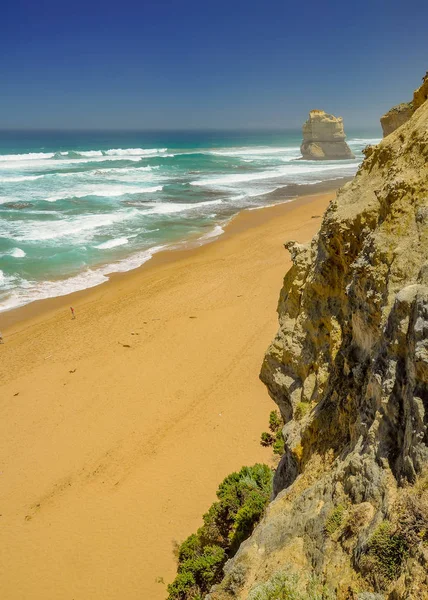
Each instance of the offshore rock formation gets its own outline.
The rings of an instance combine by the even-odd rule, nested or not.
[[[386,114],[381,117],[381,124],[383,132],[383,136],[385,137],[409,120],[413,113],[428,99],[428,71],[423,79],[423,83],[414,93],[412,102],[407,103],[403,103],[396,106],[389,110]]]
[[[266,354],[260,375],[284,418],[285,453],[275,474],[274,499],[259,526],[226,566],[224,580],[207,596],[211,600],[274,598],[254,590],[256,584],[276,585],[278,578],[297,575],[296,589],[309,598],[322,597],[305,593],[316,586],[341,600],[427,600],[428,596],[428,101],[416,110],[410,120],[376,147],[370,147],[355,179],[344,186],[326,211],[319,234],[307,245],[286,242],[294,264],[285,277],[279,301],[279,332]]]
[[[309,160],[329,160],[350,159],[355,158],[345,140],[346,138],[343,125],[343,119],[326,113],[321,110],[313,110],[309,113],[309,117],[303,126],[303,141],[301,147],[301,152],[304,159]]]

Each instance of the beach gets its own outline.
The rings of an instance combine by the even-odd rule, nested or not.
[[[158,253],[148,263],[131,272],[114,275],[106,284],[71,295],[37,302],[0,315],[0,327],[6,344],[0,346],[0,395],[2,410],[0,430],[1,492],[0,515],[0,596],[9,600],[165,599],[166,585],[175,576],[174,546],[200,526],[203,514],[214,500],[217,486],[228,473],[259,461],[273,464],[272,450],[259,446],[260,433],[267,428],[269,412],[275,407],[258,376],[263,356],[277,329],[276,306],[283,277],[291,262],[282,244],[288,240],[307,241],[318,231],[322,216],[335,191],[297,198],[294,202],[238,213],[219,239],[203,246]],[[71,320],[70,305],[75,309],[76,319]]]

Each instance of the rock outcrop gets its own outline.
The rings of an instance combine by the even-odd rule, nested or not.
[[[321,110],[313,110],[309,113],[309,117],[303,126],[303,141],[301,147],[302,157],[307,160],[331,160],[350,159],[355,158],[352,152],[346,142],[346,137],[344,132],[343,119],[326,113]]]
[[[272,597],[253,589],[265,582],[273,588],[282,577],[295,577],[295,589],[307,594],[308,588],[332,595],[309,595],[304,598],[335,598],[345,600],[428,600],[428,101],[415,111],[409,121],[375,147],[371,147],[354,180],[343,187],[325,213],[319,234],[307,245],[286,242],[294,264],[285,277],[278,306],[279,330],[265,357],[260,376],[283,415],[285,451],[275,475],[275,498],[255,531],[226,566],[224,579],[209,595],[210,600],[223,600]]]
[[[428,71],[423,79],[423,83],[414,93],[412,102],[406,103],[402,103],[394,107],[381,117],[381,124],[383,132],[383,136],[385,137],[409,120],[413,113],[428,99]]]

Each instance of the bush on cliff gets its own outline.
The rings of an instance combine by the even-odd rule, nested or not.
[[[363,574],[366,578],[378,590],[384,590],[392,580],[396,579],[400,576],[403,561],[407,554],[408,548],[404,538],[398,530],[394,530],[393,524],[386,520],[379,524],[371,536],[368,541],[366,550],[360,560],[360,567]]]
[[[221,580],[223,566],[228,558],[235,554],[241,542],[249,536],[262,515],[271,493],[273,473],[267,465],[257,464],[252,467],[244,467],[237,473],[232,473],[221,483],[217,491],[218,499],[203,517],[204,524],[198,531],[187,538],[178,549],[178,573],[173,583],[168,586],[168,600],[197,600],[207,593],[212,585]]]
[[[312,578],[306,586],[299,585],[299,577],[295,574],[290,574],[285,571],[278,571],[272,575],[268,581],[258,584],[251,589],[247,600],[332,600],[337,596],[317,582],[317,578]],[[306,590],[302,591],[303,586]]]
[[[262,432],[260,442],[262,446],[272,446],[275,454],[283,455],[284,451],[284,444],[282,434],[282,421],[279,412],[274,410],[275,411],[271,411],[269,418],[269,428],[271,433],[267,432]]]

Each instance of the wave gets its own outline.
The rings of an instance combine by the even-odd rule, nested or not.
[[[43,160],[55,157],[55,153],[44,153],[38,152],[40,153],[13,154],[5,155],[0,155],[0,162],[18,161],[39,160]]]
[[[33,181],[41,179],[47,179],[60,177],[63,178],[76,177],[81,178],[113,175],[120,176],[132,173],[138,174],[141,172],[150,172],[158,169],[161,167],[154,165],[155,166],[145,165],[147,166],[135,167],[117,167],[109,168],[109,167],[94,169],[83,171],[76,171],[61,173],[45,173],[36,175],[4,177],[0,177],[0,183],[18,183],[28,181]]]
[[[79,151],[74,150],[55,152],[33,152],[22,154],[14,154],[0,155],[0,162],[8,162],[36,160],[44,160],[51,159],[62,160],[65,158],[92,158],[108,156],[112,157],[119,156],[154,156],[158,154],[163,154],[167,152],[167,148],[154,148],[150,149],[136,148],[123,149],[119,148],[118,149]]]
[[[97,197],[118,197],[127,195],[131,195],[149,193],[155,193],[163,190],[163,186],[158,186],[135,188],[121,186],[117,187],[110,186],[108,187],[101,187],[88,189],[80,191],[75,191],[66,196],[62,195],[58,196],[52,196],[43,199],[48,202],[55,202],[63,200],[69,200],[74,198]]]
[[[15,248],[11,250],[10,255],[15,258],[22,258],[26,256],[26,252],[23,250],[19,248]]]
[[[201,242],[202,241],[210,239],[215,239],[219,237],[220,235],[224,234],[224,230],[222,226],[218,225],[216,225],[212,230],[203,235],[198,238]]]
[[[189,183],[194,186],[209,186],[218,187],[227,186],[232,184],[259,181],[278,178],[293,175],[304,175],[337,170],[356,170],[358,165],[354,162],[349,162],[330,164],[315,164],[307,165],[302,161],[298,164],[277,169],[270,169],[265,171],[240,174],[228,174],[205,179],[196,180]]]
[[[9,256],[15,258],[23,258],[26,256],[26,252],[19,248],[13,248],[13,249],[0,254],[0,257]],[[0,281],[0,286],[1,284],[1,279]],[[3,273],[3,277],[5,277],[4,275]]]
[[[33,181],[44,177],[44,175],[34,175],[32,176],[28,176],[6,177],[0,177],[0,182],[3,183],[14,183],[28,181]]]
[[[166,153],[168,148],[154,149],[144,149],[140,148],[126,149],[122,149],[111,149],[104,152],[105,155],[110,156],[135,156],[133,155],[150,156]]]
[[[93,214],[72,218],[58,220],[40,221],[31,221],[29,220],[7,223],[10,230],[4,233],[12,240],[24,242],[30,241],[34,242],[45,241],[53,241],[61,238],[78,236],[79,243],[88,238],[92,238],[99,229],[109,227],[115,224],[134,218],[140,214],[137,209],[125,211],[118,211],[114,213],[98,214]]]
[[[128,244],[129,242],[128,238],[124,237],[120,237],[122,238],[116,238],[103,243],[96,246],[94,247],[101,250],[114,248],[120,246]]]
[[[265,156],[280,154],[289,154],[291,153],[300,155],[300,151],[299,146],[274,147],[263,146],[247,148],[249,147],[235,147],[228,149],[209,150],[205,153],[217,156],[228,156],[232,157],[247,156]]]
[[[165,202],[153,203],[147,203],[144,205],[150,208],[144,212],[145,215],[150,214],[161,214],[165,215],[177,213],[186,211],[191,210],[195,210],[203,208],[210,206],[222,204],[224,202],[220,199],[218,200],[208,201],[196,203],[169,203]]]
[[[94,287],[107,282],[111,273],[126,272],[135,269],[151,259],[154,254],[166,248],[164,244],[139,252],[121,261],[102,266],[97,269],[89,269],[77,275],[57,281],[46,281],[38,282],[25,280],[7,276],[0,270],[0,287],[1,291],[13,289],[12,293],[4,300],[0,302],[0,312],[21,306],[37,300],[68,295],[74,292]]]

